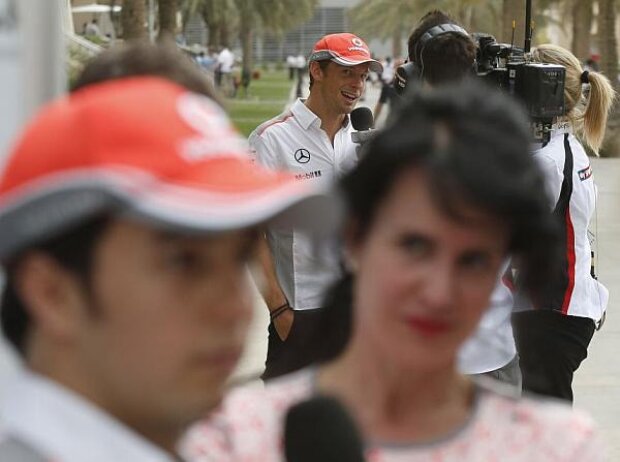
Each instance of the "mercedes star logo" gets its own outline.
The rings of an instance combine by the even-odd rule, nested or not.
[[[310,154],[308,150],[303,148],[301,148],[294,152],[294,157],[297,162],[301,164],[305,164],[309,162],[310,160]]]

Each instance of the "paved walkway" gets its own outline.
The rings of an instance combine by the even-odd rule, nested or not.
[[[620,362],[618,354],[620,348],[620,159],[592,159],[592,166],[599,190],[598,207],[598,274],[601,281],[610,291],[610,300],[606,322],[601,331],[596,333],[589,349],[589,355],[576,374],[574,385],[575,393],[575,406],[587,410],[592,414],[599,425],[610,449],[610,461],[620,461]]]

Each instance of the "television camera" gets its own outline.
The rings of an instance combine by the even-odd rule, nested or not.
[[[492,35],[481,33],[469,34],[476,46],[475,76],[516,97],[524,106],[530,117],[535,140],[542,143],[548,142],[555,118],[565,113],[564,98],[565,67],[559,65],[531,62],[530,51],[532,34],[531,7],[531,0],[526,0],[526,18],[525,43],[523,48],[515,47],[514,44],[498,43]],[[396,70],[395,89],[400,94],[404,93],[408,82],[421,79],[415,63],[407,63]],[[466,33],[458,26],[441,25],[426,32],[423,37],[428,41],[445,33]]]

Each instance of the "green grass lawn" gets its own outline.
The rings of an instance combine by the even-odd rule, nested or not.
[[[241,93],[235,98],[226,99],[228,112],[235,126],[247,137],[258,125],[282,112],[287,102],[293,82],[288,79],[288,70],[277,70],[266,71],[262,70],[259,79],[253,79],[248,90],[247,98]]]

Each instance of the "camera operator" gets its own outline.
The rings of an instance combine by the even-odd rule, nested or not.
[[[523,386],[525,390],[573,401],[572,385],[573,375],[587,355],[587,349],[596,328],[604,317],[608,296],[608,290],[595,279],[592,263],[593,257],[588,236],[588,229],[595,209],[596,189],[589,160],[583,147],[576,137],[575,132],[594,153],[598,152],[604,137],[608,113],[615,96],[614,91],[606,77],[594,71],[585,71],[576,57],[566,49],[546,43],[532,52],[532,61],[563,65],[566,70],[564,93],[565,115],[555,121],[549,143],[533,153],[544,171],[553,214],[563,231],[562,246],[563,252],[554,264],[554,283],[546,288],[544,294],[537,294],[534,304],[517,297],[516,307],[519,311],[512,316],[523,378]],[[585,97],[583,89],[589,84],[589,95]]]
[[[475,68],[476,46],[468,33],[446,14],[436,9],[426,14],[408,38],[408,63],[399,69],[401,78],[405,73],[408,87],[412,82],[425,85],[437,86],[465,79],[474,76]],[[513,297],[508,287],[499,279],[491,296],[489,308],[481,320],[477,330],[462,347],[459,356],[459,368],[461,372],[472,375],[483,374],[521,388],[521,379],[516,348],[510,320],[513,304]]]

